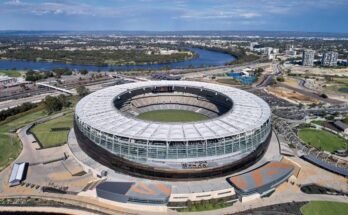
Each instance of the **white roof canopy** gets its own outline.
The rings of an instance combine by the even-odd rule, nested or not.
[[[79,120],[94,128],[105,132],[114,135],[138,139],[150,140],[179,141],[211,139],[239,134],[257,129],[269,119],[271,114],[270,108],[266,102],[260,98],[248,92],[231,87],[208,83],[185,81],[150,81],[148,82],[139,82],[128,84],[109,87],[93,93],[83,98],[77,105],[76,110],[76,114],[79,118]],[[182,86],[197,87],[215,91],[225,95],[231,99],[233,103],[232,109],[228,112],[219,117],[203,121],[184,123],[167,123],[146,121],[126,116],[122,113],[114,106],[113,101],[119,95],[133,89],[154,87],[155,86]]]

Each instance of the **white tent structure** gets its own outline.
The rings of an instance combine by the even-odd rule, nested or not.
[[[23,162],[21,163],[15,163],[12,168],[11,175],[10,174],[9,182],[10,186],[16,186],[20,184],[24,177],[27,170],[26,165],[27,167],[27,163]]]

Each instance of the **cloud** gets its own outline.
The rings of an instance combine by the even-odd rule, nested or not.
[[[40,15],[52,14],[59,15],[85,15],[105,17],[111,16],[112,17],[122,15],[139,15],[150,12],[167,11],[169,12],[174,11],[178,12],[175,18],[190,19],[224,19],[233,18],[250,19],[271,14],[285,14],[296,13],[299,11],[317,8],[325,8],[336,7],[348,4],[347,0],[282,0],[172,0],[168,1],[160,0],[136,0],[132,1],[122,0],[91,1],[73,0],[46,0],[40,1],[26,0],[25,3],[20,0],[12,0],[4,3],[2,11],[7,9],[12,11],[15,7],[19,12]]]
[[[261,14],[254,12],[242,11],[237,11],[215,11],[197,12],[191,11],[184,14],[176,18],[185,19],[225,19],[238,18],[242,18],[249,19],[261,16]]]
[[[348,9],[348,0],[234,0],[127,0],[17,0],[8,0],[0,2],[0,20],[5,18],[13,20],[13,24],[23,25],[30,22],[35,23],[50,22],[64,26],[71,25],[75,22],[88,22],[88,28],[96,27],[90,23],[95,23],[96,26],[101,27],[108,25],[115,29],[119,27],[129,29],[139,27],[142,29],[146,26],[155,27],[159,29],[164,28],[186,29],[195,28],[217,28],[224,29],[242,25],[243,28],[254,27],[261,28],[264,26],[286,26],[285,20],[295,20],[299,17],[303,17],[307,20],[307,15],[317,11],[320,14],[331,12],[333,15],[337,10]],[[0,23],[0,28],[6,27],[6,23]]]
[[[19,0],[11,0],[4,3],[6,5],[19,5],[24,4]]]

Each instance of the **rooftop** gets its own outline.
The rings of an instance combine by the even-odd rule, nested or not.
[[[140,82],[114,86],[93,93],[83,98],[77,105],[76,110],[76,114],[81,121],[94,128],[108,133],[114,135],[138,139],[154,140],[173,141],[180,141],[210,139],[220,138],[234,135],[242,133],[253,132],[266,122],[270,117],[271,113],[270,108],[266,102],[260,98],[248,92],[234,88],[215,84],[187,81],[150,81],[148,82]],[[233,106],[231,110],[222,116],[203,121],[184,123],[166,123],[145,121],[124,115],[115,107],[113,101],[119,95],[132,89],[153,87],[156,86],[187,86],[211,90],[221,93],[230,98],[233,102]]]
[[[269,188],[276,184],[285,179],[289,176],[293,169],[291,165],[280,162],[269,162],[269,163],[257,169],[241,175],[231,177],[227,179],[235,188],[243,193],[258,192],[256,191]]]
[[[348,125],[345,123],[341,121],[335,121],[334,124],[335,126],[343,130],[347,129],[348,127]]]

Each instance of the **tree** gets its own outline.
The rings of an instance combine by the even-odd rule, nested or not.
[[[68,101],[67,96],[66,96],[62,94],[57,97],[60,102],[62,103],[63,107],[68,107],[72,104],[70,103],[72,102]]]
[[[12,108],[1,111],[0,112],[0,121],[5,120],[7,117],[15,115],[19,113],[21,113],[29,110],[38,106],[35,104],[30,103],[26,102],[19,106]]]
[[[62,110],[63,106],[63,104],[59,99],[59,98],[51,96],[46,96],[44,102],[46,109],[49,114],[55,112]]]
[[[255,76],[260,76],[264,71],[264,69],[260,67],[256,69],[255,72]]]
[[[89,89],[84,86],[81,85],[77,87],[76,90],[77,94],[81,97],[83,97],[90,93]]]
[[[84,69],[83,69],[78,72],[83,75],[84,75],[88,74],[88,70]]]
[[[55,68],[51,71],[53,71],[57,79],[58,78],[59,78],[63,75],[72,75],[72,70],[71,70],[68,68]]]
[[[348,124],[348,115],[346,116],[345,117],[343,120],[344,123]]]
[[[329,98],[328,97],[327,95],[323,93],[324,94],[322,94],[319,96],[325,99]]]
[[[284,82],[285,80],[283,76],[279,76],[278,78],[277,76],[277,81],[280,82]]]

